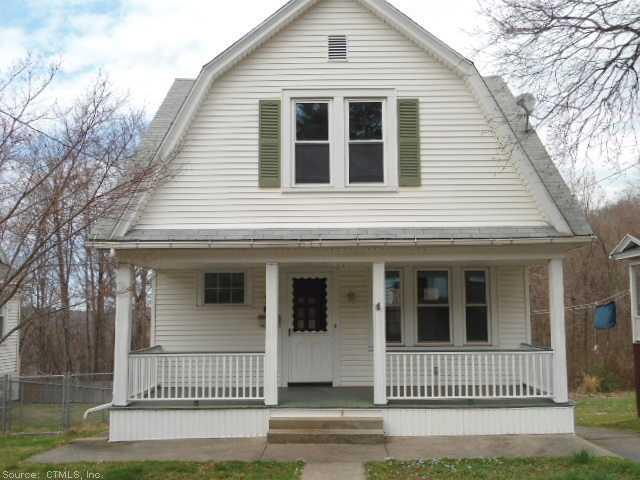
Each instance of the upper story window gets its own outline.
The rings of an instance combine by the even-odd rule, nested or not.
[[[349,179],[349,184],[366,183],[372,183],[377,184],[384,183],[384,151],[383,128],[383,101],[349,101],[349,137],[347,150]]]
[[[362,91],[340,90],[306,91],[285,91],[283,106],[284,152],[284,191],[396,190],[398,186],[397,167],[397,101],[394,90],[381,90],[363,89]]]
[[[330,149],[329,126],[329,102],[296,102],[295,107],[296,130],[295,143],[295,184],[330,184]]]

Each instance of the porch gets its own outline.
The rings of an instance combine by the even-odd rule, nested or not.
[[[279,416],[376,416],[383,419],[386,435],[423,435],[471,432],[478,434],[573,432],[573,410],[568,398],[566,379],[562,259],[541,248],[534,252],[513,247],[474,248],[470,249],[380,249],[388,261],[367,261],[369,251],[360,249],[314,252],[253,251],[240,258],[233,252],[212,251],[205,254],[157,251],[119,252],[112,439],[265,436],[269,419]],[[155,269],[152,349],[130,352],[132,266],[135,261]],[[528,308],[527,265],[548,262],[552,349],[531,346],[531,320]]]

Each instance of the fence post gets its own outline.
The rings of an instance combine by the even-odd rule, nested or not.
[[[70,423],[71,391],[71,378],[70,374],[66,373],[63,377],[62,390],[62,429],[65,433],[70,427]]]
[[[6,374],[3,379],[3,384],[1,404],[2,408],[2,433],[9,433],[10,427],[10,407],[11,395],[10,391],[11,387],[11,383],[10,374]]]

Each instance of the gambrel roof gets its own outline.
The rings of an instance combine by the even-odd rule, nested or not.
[[[432,35],[384,0],[355,0],[452,70],[463,79],[478,100],[485,116],[505,120],[497,122],[496,133],[503,141],[514,145],[512,160],[518,163],[520,170],[526,178],[528,186],[550,220],[551,228],[531,227],[471,228],[439,229],[430,233],[404,228],[405,235],[448,238],[540,238],[592,236],[592,231],[583,214],[535,132],[525,132],[523,127],[523,113],[505,83],[498,77],[483,78],[471,62]],[[144,146],[152,161],[160,162],[170,159],[179,146],[194,116],[214,81],[321,0],[291,0],[274,14],[204,66],[196,80],[179,79],[175,81],[151,124]],[[150,193],[146,192],[133,199],[131,207],[117,222],[102,221],[93,232],[92,240],[141,240],[147,237],[156,239],[176,237],[176,231],[135,231],[136,219]],[[379,231],[374,234],[368,229],[364,231],[342,232],[356,238],[373,235],[377,238],[396,238],[400,231]],[[178,236],[207,237],[214,241],[221,236],[221,232],[184,231]],[[303,237],[326,238],[332,234],[315,229],[308,232],[297,232]],[[265,231],[241,231],[241,237],[263,238]]]

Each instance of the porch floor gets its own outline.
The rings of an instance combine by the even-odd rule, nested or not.
[[[334,387],[327,385],[302,385],[279,388],[279,404],[276,408],[379,408],[373,404],[373,387]],[[502,398],[498,399],[450,399],[410,400],[391,400],[384,408],[491,408],[514,407],[549,406],[559,406],[550,399],[546,398],[535,398],[513,399]],[[127,408],[229,408],[264,407],[263,400],[203,400],[196,402],[192,400],[172,400],[166,401],[148,400],[146,401],[133,401]]]

